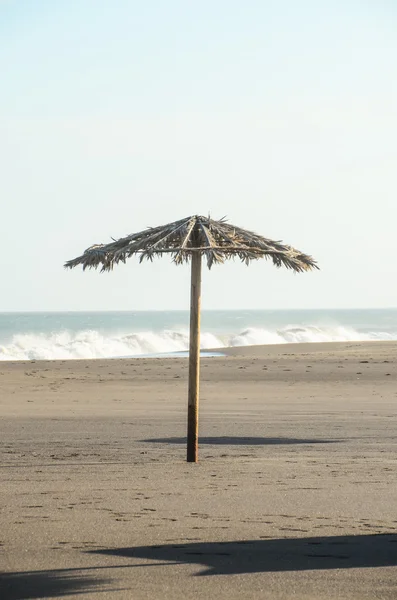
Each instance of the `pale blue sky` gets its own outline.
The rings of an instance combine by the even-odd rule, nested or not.
[[[196,213],[229,218],[231,222],[284,241],[315,256],[322,272],[295,276],[261,261],[248,268],[235,262],[204,273],[203,308],[248,308],[377,307],[397,305],[396,258],[397,126],[397,6],[392,0],[299,0],[224,0],[200,1],[70,0],[66,1],[0,0],[0,185],[2,209],[0,223],[1,310],[176,309],[188,307],[189,269],[174,267],[166,258],[152,264],[139,265],[134,260],[111,274],[65,272],[63,262],[81,253],[87,246]]]

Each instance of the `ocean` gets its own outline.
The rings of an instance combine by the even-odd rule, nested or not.
[[[187,351],[189,339],[189,313],[185,311],[154,312],[64,312],[0,313],[0,360],[81,359],[109,358],[154,355]],[[362,309],[358,310],[251,310],[203,311],[201,343],[202,350],[232,346],[245,346],[259,344],[284,344],[302,342],[355,341],[374,340],[397,340],[397,309]]]

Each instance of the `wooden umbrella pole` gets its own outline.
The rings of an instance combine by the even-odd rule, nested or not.
[[[199,402],[199,384],[200,362],[200,319],[201,297],[201,269],[202,261],[200,252],[192,252],[191,277],[191,295],[190,318],[190,336],[189,359],[188,412],[187,445],[187,462],[198,462],[198,424]]]

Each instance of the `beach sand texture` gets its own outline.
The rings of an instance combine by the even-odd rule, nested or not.
[[[186,358],[148,358],[116,360],[0,363],[1,496],[0,529],[0,600],[70,597],[126,599],[316,599],[397,599],[397,342],[376,342],[267,346],[228,350],[228,356],[202,359],[200,419],[200,464],[186,464],[185,449],[188,363]]]

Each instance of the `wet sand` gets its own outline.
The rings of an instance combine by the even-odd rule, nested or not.
[[[203,358],[200,415],[200,464],[185,463],[187,359],[178,358],[0,363],[0,430],[1,458],[0,567],[0,599],[72,597],[126,599],[256,598],[263,599],[397,599],[397,343],[310,344],[230,349],[225,357]]]

